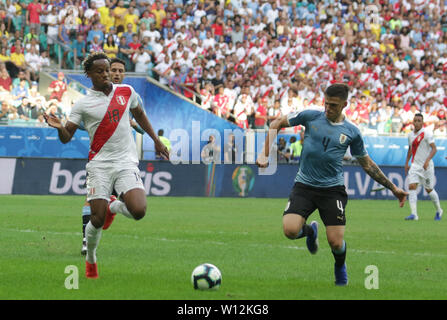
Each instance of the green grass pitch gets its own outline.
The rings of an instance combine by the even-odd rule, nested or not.
[[[119,214],[109,230],[103,232],[97,253],[98,259],[99,279],[85,279],[85,259],[80,255],[81,241],[81,210],[84,198],[80,196],[0,196],[0,299],[84,299],[227,300],[252,300],[343,299],[447,299],[447,278],[445,274],[447,258],[446,243],[446,221],[433,221],[435,211],[430,201],[418,201],[420,221],[404,221],[404,217],[409,214],[408,204],[399,209],[397,201],[361,200],[350,200],[347,209],[347,226],[346,233],[349,286],[340,288],[334,286],[333,258],[317,211],[309,218],[320,222],[320,250],[314,257],[307,251],[304,239],[290,241],[282,234],[282,213],[287,199],[176,198],[172,197],[148,198],[148,215],[140,221],[132,221]],[[216,291],[195,291],[190,281],[191,271],[204,261],[214,264],[222,271],[222,287]],[[70,290],[65,288],[65,267],[73,265],[79,268],[79,288]],[[378,268],[379,289],[365,289],[365,268],[371,264]],[[442,206],[447,209],[447,201],[442,201]]]

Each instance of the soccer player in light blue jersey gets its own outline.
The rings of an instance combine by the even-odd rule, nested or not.
[[[368,155],[359,129],[345,118],[342,112],[347,103],[349,88],[346,84],[333,84],[325,90],[325,111],[307,110],[283,116],[271,123],[270,129],[278,131],[282,128],[300,125],[305,126],[305,134],[299,169],[295,179],[295,184],[290,194],[289,201],[283,215],[283,228],[285,236],[292,240],[306,237],[306,244],[312,255],[318,251],[318,224],[315,220],[306,225],[307,218],[317,209],[326,228],[327,239],[332,251],[335,260],[334,271],[336,285],[343,286],[348,284],[348,278],[345,260],[346,256],[346,243],[344,239],[345,226],[346,222],[345,209],[347,202],[347,195],[344,184],[342,160],[349,145],[351,153],[358,161],[366,173],[379,183],[390,190],[399,201],[401,208],[404,204],[408,194],[390,181]],[[269,153],[272,143],[267,135],[265,144],[262,152],[258,158],[257,165],[264,168],[268,166]]]

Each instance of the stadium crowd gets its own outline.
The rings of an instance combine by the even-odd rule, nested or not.
[[[426,125],[438,135],[446,135],[447,75],[447,0],[340,1],[234,0],[208,1],[174,0],[165,1],[153,0],[6,0],[0,7],[1,64],[0,99],[13,111],[7,117],[15,117],[13,109],[20,109],[23,104],[32,104],[35,99],[31,96],[41,68],[49,65],[49,59],[60,59],[64,69],[78,68],[88,52],[103,51],[111,57],[118,57],[126,62],[127,70],[151,76],[184,96],[197,102],[202,108],[234,122],[244,128],[265,128],[269,122],[283,114],[308,108],[323,108],[323,91],[330,83],[341,82],[348,83],[353,90],[345,114],[366,133],[405,133],[412,129],[412,118],[417,111],[423,113]],[[58,113],[63,117],[65,108],[54,99],[43,103],[42,111],[47,112],[56,105]],[[29,88],[25,94],[22,85]],[[5,118],[2,110],[0,121]]]

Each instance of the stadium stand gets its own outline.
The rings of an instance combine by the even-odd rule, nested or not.
[[[401,134],[411,131],[413,114],[422,112],[428,127],[438,136],[446,136],[447,76],[447,0],[383,1],[259,1],[231,0],[224,1],[82,0],[8,0],[1,4],[0,94],[1,103],[0,124],[32,123],[43,126],[41,113],[52,112],[65,119],[70,107],[63,104],[63,99],[50,98],[50,92],[36,92],[40,71],[46,68],[61,70],[79,69],[83,59],[90,51],[104,51],[111,57],[116,56],[126,61],[127,69],[155,79],[200,104],[203,108],[245,128],[261,128],[280,115],[308,108],[322,108],[323,90],[329,83],[344,82],[351,86],[352,92],[345,115],[366,134]]]

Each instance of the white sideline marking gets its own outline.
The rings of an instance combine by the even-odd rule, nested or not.
[[[376,254],[383,254],[394,255],[396,254],[413,256],[434,257],[440,257],[444,258],[447,257],[447,254],[435,254],[424,252],[425,253],[415,252],[401,252],[376,250],[372,250],[354,249],[350,248],[349,252],[359,253]],[[122,235],[112,234],[113,237],[119,237],[135,239],[148,240],[160,241],[175,242],[195,242],[199,241],[203,243],[219,245],[229,245],[225,242],[213,241],[189,240],[190,239],[170,239],[164,238],[146,237],[141,237],[134,235]],[[83,234],[80,232],[64,232],[42,231],[35,230],[29,229],[18,229],[0,228],[0,230],[16,232],[27,233],[40,233],[54,235],[80,236]],[[247,246],[253,247],[272,248],[286,249],[297,250],[307,250],[307,247],[285,246],[281,245],[261,244],[248,244]],[[246,231],[241,234],[248,234]]]

